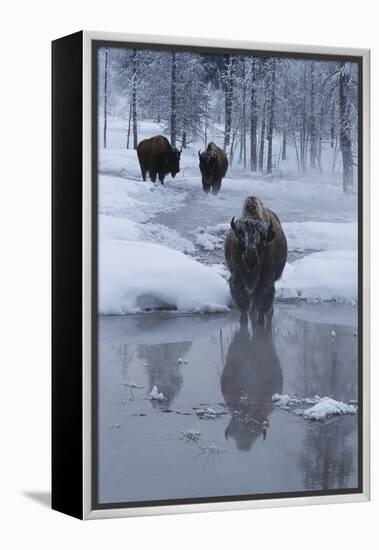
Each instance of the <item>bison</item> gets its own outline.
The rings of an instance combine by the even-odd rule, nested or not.
[[[248,323],[248,315],[249,313],[252,325],[259,324],[271,328],[275,290],[275,282],[281,277],[287,258],[287,241],[278,216],[271,210],[265,207],[259,199],[250,195],[244,202],[241,218],[231,220],[231,227],[225,241],[225,259],[231,275],[229,281],[230,290],[241,315],[240,319],[241,325]]]
[[[217,195],[221,187],[222,178],[224,178],[228,168],[228,161],[225,152],[214,143],[212,142],[208,144],[207,148],[204,152],[198,151],[199,159],[199,166],[202,176],[202,180],[203,192],[208,193],[212,188],[212,193]]]
[[[272,394],[283,392],[283,379],[281,365],[275,349],[272,333],[258,326],[251,337],[246,327],[241,327],[234,334],[227,353],[225,365],[221,378],[221,388],[225,403],[232,415],[228,426],[225,431],[225,437],[234,439],[239,450],[249,451],[256,440],[261,437],[265,440],[269,426],[269,417],[273,410]]]
[[[158,135],[140,142],[137,147],[137,153],[142,175],[143,181],[146,181],[146,174],[149,173],[151,181],[155,183],[157,174],[162,185],[163,185],[165,176],[170,173],[173,178],[180,170],[180,159],[182,148],[180,151],[176,148],[171,146],[168,140],[163,135]]]

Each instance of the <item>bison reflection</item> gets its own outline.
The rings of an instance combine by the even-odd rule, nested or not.
[[[225,433],[226,438],[233,437],[239,450],[249,451],[257,438],[261,437],[265,439],[269,425],[268,418],[273,409],[272,398],[273,393],[281,393],[283,384],[282,372],[273,341],[271,330],[266,330],[258,326],[251,337],[247,328],[242,326],[234,335],[227,354],[225,366],[221,379],[221,387],[225,402],[232,416]]]
[[[153,407],[163,409],[167,409],[179,393],[183,383],[182,371],[182,366],[178,362],[178,358],[184,357],[191,347],[193,342],[179,342],[175,343],[147,345],[141,344],[139,347],[139,357],[147,361],[146,369],[149,381],[149,393],[154,386],[157,386],[159,392],[163,393],[165,399],[162,401],[152,400]]]

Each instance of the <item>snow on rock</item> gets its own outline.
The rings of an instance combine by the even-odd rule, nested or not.
[[[225,410],[217,408],[216,409],[208,407],[206,408],[195,408],[195,412],[198,417],[203,420],[215,419],[219,417],[227,414]]]
[[[228,311],[231,300],[227,283],[222,277],[207,267],[178,251],[154,243],[109,239],[102,239],[100,247],[100,283],[99,308],[101,314],[122,314],[154,309],[172,309],[188,312],[215,313]]]
[[[322,420],[330,416],[337,415],[352,414],[356,414],[357,410],[355,406],[351,404],[347,404],[342,402],[339,402],[329,397],[325,397],[320,399],[318,403],[317,403],[312,407],[302,411],[302,415],[307,419],[316,420]]]
[[[357,413],[357,409],[356,402],[345,403],[337,401],[330,397],[322,397],[318,396],[301,398],[296,396],[290,396],[287,394],[276,394],[271,397],[276,406],[282,409],[293,412],[296,416],[302,416],[306,419],[313,420],[324,420],[328,417],[336,415],[355,414]],[[311,407],[303,409],[307,405],[312,405]]]
[[[163,394],[164,393],[159,392],[157,386],[155,385],[149,395],[150,395],[150,399],[154,400],[158,400],[161,401],[166,399]]]
[[[272,396],[272,400],[278,407],[283,408],[290,408],[291,406],[301,404],[301,400],[295,397],[291,397],[287,394],[277,394],[277,393]]]
[[[340,251],[336,250],[313,253],[291,264],[286,264],[282,277],[276,284],[277,297],[280,299],[299,298],[311,301],[331,301],[356,303],[357,297],[357,252],[352,250]]]
[[[229,229],[230,225],[225,223],[221,223],[214,226],[205,227],[199,227],[192,233],[196,237],[195,241],[196,245],[208,251],[212,251],[217,249],[221,249],[224,245],[224,240],[226,233]]]
[[[358,234],[357,223],[337,223],[315,222],[290,222],[281,224],[287,238],[289,250],[301,252],[307,250],[313,250],[317,251],[328,250],[351,250],[357,248],[357,240]]]
[[[223,245],[223,239],[219,237],[213,235],[204,231],[203,233],[199,233],[196,237],[195,241],[196,245],[208,251],[212,251],[217,249],[221,249]]]

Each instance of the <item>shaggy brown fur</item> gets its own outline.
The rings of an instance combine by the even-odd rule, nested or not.
[[[146,181],[146,175],[149,173],[151,181],[155,182],[157,175],[163,186],[165,176],[170,173],[173,178],[180,171],[180,160],[181,150],[179,151],[170,145],[169,141],[164,136],[158,135],[140,142],[137,147],[137,153],[140,165],[143,181]]]
[[[231,293],[241,313],[241,323],[246,324],[249,312],[253,326],[256,323],[263,326],[265,318],[267,327],[271,327],[275,289],[274,283],[281,277],[287,258],[287,241],[278,216],[271,210],[265,207],[258,198],[251,196],[245,200],[240,218],[231,220],[231,229],[228,234],[225,243],[225,259],[231,274],[229,282]]]
[[[221,183],[226,174],[228,167],[228,161],[225,152],[214,143],[210,141],[205,152],[198,152],[199,158],[199,167],[202,174],[202,181],[203,191],[207,193],[211,190],[213,194],[217,194],[221,187]]]

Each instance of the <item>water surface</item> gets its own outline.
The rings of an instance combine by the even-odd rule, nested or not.
[[[343,416],[322,422],[312,422],[275,407],[271,398],[275,392],[301,396],[328,395],[342,401],[357,399],[357,363],[356,308],[342,305],[277,304],[272,335],[264,331],[241,331],[236,312],[225,315],[184,315],[156,313],[133,316],[99,318],[99,496],[101,503],[305,491],[357,487],[357,416]],[[150,400],[149,394],[155,385],[164,396],[164,401]],[[216,417],[205,419],[200,410],[216,411]]]

